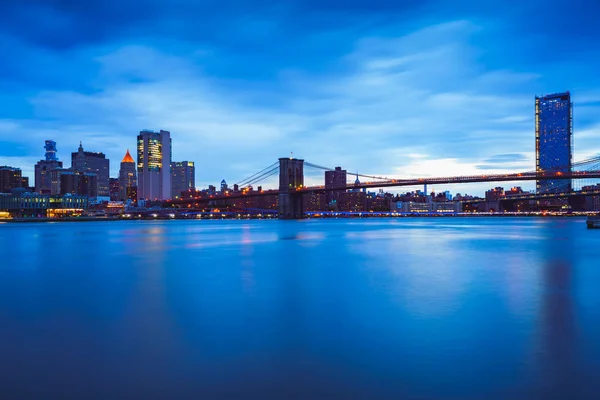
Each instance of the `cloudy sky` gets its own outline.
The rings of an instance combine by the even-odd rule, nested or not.
[[[291,153],[319,165],[344,167],[360,173],[402,177],[485,173],[534,169],[534,96],[570,89],[574,105],[575,161],[600,153],[600,41],[599,6],[593,1],[568,0],[486,1],[392,1],[318,0],[277,2],[258,0],[239,1],[159,0],[0,0],[0,45],[3,55],[0,65],[0,165],[18,166],[33,179],[33,164],[42,157],[45,138],[58,142],[59,157],[70,166],[70,154],[82,140],[85,150],[105,152],[111,160],[111,176],[118,176],[118,165],[127,148],[133,149],[140,129],[166,129],[172,131],[174,160],[195,160],[198,187],[219,183],[223,177],[232,184]],[[487,185],[449,188],[453,191],[481,192]]]

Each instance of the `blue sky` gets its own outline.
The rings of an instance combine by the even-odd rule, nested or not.
[[[70,154],[82,140],[86,150],[105,152],[111,160],[111,176],[118,175],[118,165],[127,148],[133,149],[139,129],[169,129],[173,135],[173,159],[196,161],[197,186],[239,181],[290,153],[319,165],[340,166],[363,173],[401,177],[486,173],[534,169],[534,95],[570,90],[574,104],[575,160],[581,160],[600,153],[600,26],[597,22],[600,7],[592,1],[429,1],[334,1],[270,2],[265,1],[113,0],[93,2],[70,0],[0,0],[0,47],[4,50],[0,69],[0,163],[20,167],[33,180],[33,164],[43,157],[43,141],[50,138],[58,142],[59,158],[70,164]],[[451,186],[452,191],[481,193],[487,185]],[[308,182],[317,182],[321,176],[310,177]]]

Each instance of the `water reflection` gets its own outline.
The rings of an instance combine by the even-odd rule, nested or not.
[[[0,249],[15,262],[0,263],[0,377],[0,392],[22,394],[21,398],[82,398],[92,391],[102,398],[147,397],[149,393],[172,398],[395,398],[495,399],[588,398],[599,392],[600,347],[596,342],[600,331],[597,232],[585,230],[582,220],[492,219],[435,220],[215,221],[150,221],[146,223],[7,225],[0,226]]]
[[[577,398],[585,394],[586,388],[580,385],[579,378],[578,361],[577,331],[574,300],[576,293],[574,278],[575,260],[574,245],[574,236],[569,225],[558,223],[549,223],[547,227],[544,255],[544,264],[542,269],[543,281],[540,326],[540,335],[539,370],[541,374],[541,395],[545,398]]]

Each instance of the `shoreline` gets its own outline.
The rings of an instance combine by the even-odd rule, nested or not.
[[[361,215],[311,216],[301,219],[306,220],[349,219],[403,219],[456,218],[581,218],[599,214],[594,212],[577,214],[568,213],[560,214],[515,214],[495,213],[485,214],[481,213],[465,214],[456,214],[414,215]],[[63,218],[22,218],[0,219],[0,223],[29,223],[72,222],[102,222],[125,221],[153,221],[160,220],[179,221],[184,220],[191,221],[214,220],[280,220],[276,217],[269,218],[252,216],[246,217],[216,216],[198,218],[148,217],[129,218],[115,217],[85,217]]]

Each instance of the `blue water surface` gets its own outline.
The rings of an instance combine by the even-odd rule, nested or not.
[[[425,218],[403,219],[275,221],[148,221],[0,224],[0,397],[10,399],[78,398],[83,399],[157,398],[181,399],[600,399],[600,230],[586,230],[584,220],[577,218]]]

